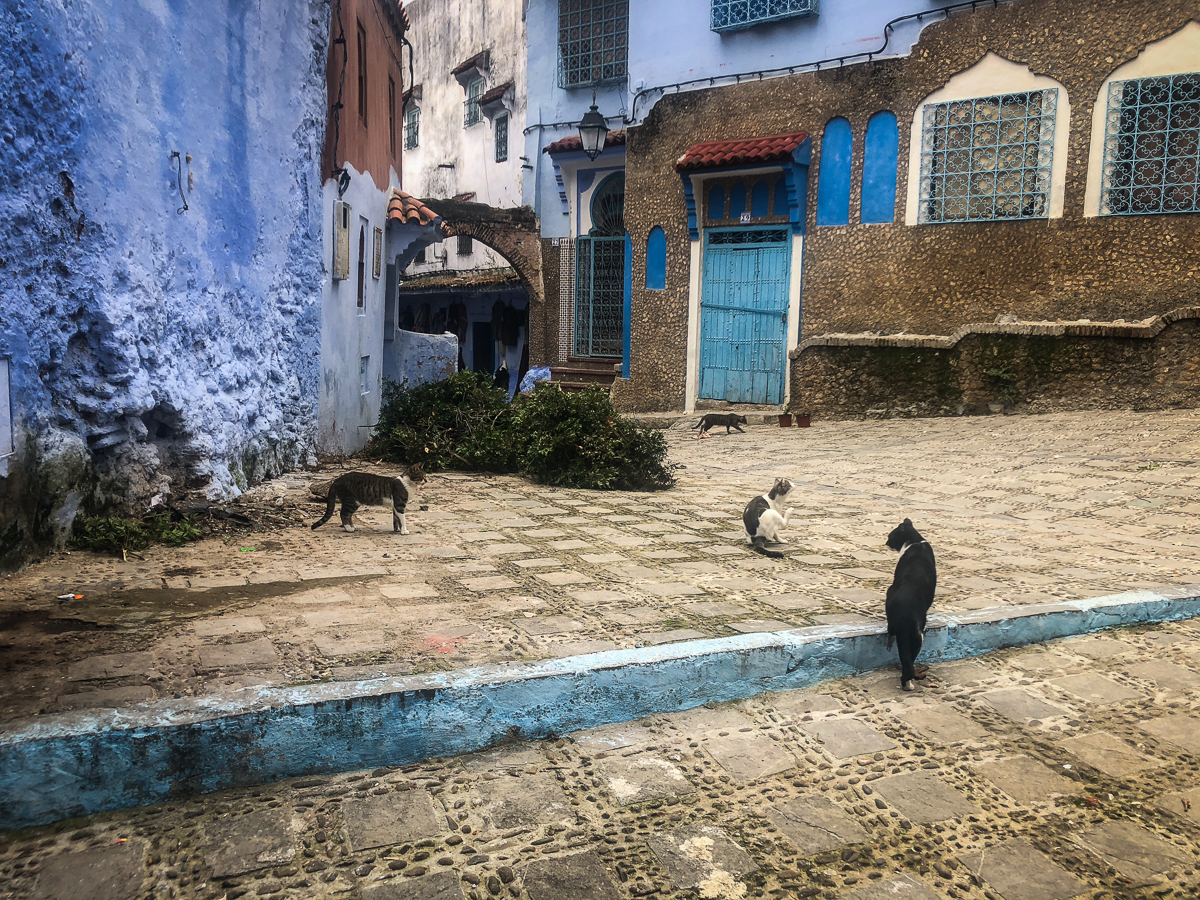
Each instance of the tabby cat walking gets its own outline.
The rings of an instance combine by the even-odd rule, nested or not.
[[[348,472],[334,480],[329,487],[327,508],[323,517],[311,526],[314,531],[332,518],[336,504],[340,501],[342,505],[340,515],[343,528],[348,532],[354,532],[353,515],[360,506],[378,506],[391,507],[393,514],[393,530],[408,536],[405,512],[407,504],[414,496],[416,486],[427,479],[419,463],[415,464],[398,478],[363,472]]]

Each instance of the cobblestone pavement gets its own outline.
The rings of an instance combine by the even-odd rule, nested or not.
[[[262,685],[406,674],[552,657],[737,633],[882,619],[882,598],[896,559],[882,540],[907,515],[937,549],[940,580],[935,612],[1089,597],[1200,580],[1200,412],[1176,411],[830,423],[807,429],[752,426],[745,433],[694,440],[689,419],[668,430],[672,459],[684,465],[677,488],[656,494],[554,490],[516,478],[441,474],[430,480],[405,538],[391,532],[389,511],[367,508],[352,535],[331,524],[316,532],[303,527],[151,551],[125,563],[89,553],[60,554],[0,582],[0,669],[9,688],[0,699],[0,722]],[[768,559],[747,551],[739,516],[748,498],[769,488],[776,475],[788,475],[797,485],[789,559]],[[254,490],[262,501],[300,505],[310,523],[323,511],[308,489],[337,471],[290,475]]]
[[[893,671],[483,753],[198,797],[0,836],[0,898],[226,897],[477,898],[784,897],[1041,899],[1200,896],[1200,623],[1193,621],[1082,637],[935,667],[916,694],[902,694]],[[60,554],[0,582],[0,632],[6,730],[125,704],[267,684],[448,669],[746,632],[882,618],[882,598],[895,558],[881,545],[888,530],[907,515],[937,548],[941,581],[934,611],[1010,605],[1196,581],[1200,568],[1198,413],[1185,411],[833,423],[803,430],[764,427],[696,442],[684,421],[668,432],[673,460],[684,464],[677,489],[653,495],[551,490],[516,478],[443,475],[432,480],[404,538],[386,530],[390,513],[368,509],[357,533],[299,528],[149,552],[124,564],[85,553]],[[741,544],[740,509],[781,474],[799,485],[789,559],[762,559]],[[308,487],[335,472],[290,475],[254,493],[319,514]]]
[[[845,898],[849,900],[1066,900],[1073,897],[1190,900],[1200,894],[1200,621],[1108,632],[936,666],[918,694],[903,694],[893,671],[828,682],[818,689],[773,694],[454,758],[214,794],[0,836],[0,897],[84,900],[139,898],[285,898],[603,900],[622,898]]]

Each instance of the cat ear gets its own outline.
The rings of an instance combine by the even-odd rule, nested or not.
[[[903,523],[906,526],[912,527],[912,523],[911,519],[907,518],[906,517]]]

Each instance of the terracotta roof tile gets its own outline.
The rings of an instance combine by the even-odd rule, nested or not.
[[[396,220],[402,223],[421,225],[437,225],[445,236],[449,236],[451,231],[438,214],[416,198],[404,191],[393,188],[390,193],[388,202],[387,215],[390,220]]]
[[[500,101],[505,93],[513,87],[513,82],[508,82],[483,93],[479,99],[479,106],[485,106]]]
[[[582,141],[577,133],[554,142],[543,148],[543,152],[552,154],[576,151],[582,151]],[[626,144],[626,133],[623,129],[608,132],[605,143],[605,148],[616,146],[622,146]]]
[[[474,55],[458,65],[451,70],[451,75],[456,76],[464,73],[473,68],[487,68],[488,64],[489,52],[487,49]]]
[[[784,161],[790,158],[795,149],[809,136],[805,131],[748,139],[700,142],[693,145],[677,160],[677,171],[686,171]]]

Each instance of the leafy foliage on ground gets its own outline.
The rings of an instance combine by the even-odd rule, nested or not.
[[[597,387],[571,394],[551,384],[542,384],[529,396],[516,395],[511,406],[483,373],[460,372],[447,380],[410,387],[389,382],[385,383],[380,418],[367,452],[392,462],[409,465],[420,462],[427,472],[449,469],[520,474],[550,486],[642,491],[666,489],[676,483],[663,434],[617,415],[607,394]]]
[[[202,532],[194,516],[184,516],[176,520],[169,514],[148,517],[140,521],[116,517],[88,516],[77,517],[74,523],[71,542],[74,547],[123,556],[129,552],[139,552],[145,550],[153,543],[161,543],[176,547],[201,538]]]

